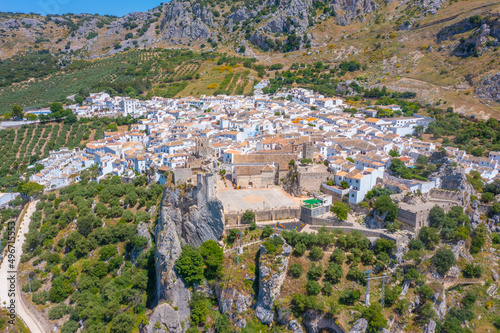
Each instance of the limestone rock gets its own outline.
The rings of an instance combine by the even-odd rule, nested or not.
[[[434,320],[431,319],[429,323],[427,324],[425,328],[424,333],[434,333],[436,328],[436,324]]]
[[[259,288],[255,310],[256,316],[262,323],[269,325],[274,321],[274,314],[272,310],[274,299],[278,296],[282,285],[286,276],[286,273],[292,248],[283,239],[282,252],[275,256],[269,254],[265,247],[261,244],[259,256]],[[280,237],[282,236],[275,235],[271,237]]]
[[[166,332],[182,332],[179,329],[182,322],[188,323],[190,315],[189,304],[191,293],[187,288],[181,278],[177,274],[174,268],[175,262],[179,257],[182,251],[180,239],[177,233],[175,224],[164,209],[161,213],[159,222],[156,228],[156,235],[155,239],[156,247],[155,255],[157,282],[156,291],[156,300],[160,303],[165,300],[170,304],[161,304],[156,307],[152,317],[158,320],[167,318],[167,321],[161,321],[161,323],[166,325],[168,329]],[[148,332],[154,332],[156,323],[151,319],[148,328]],[[175,306],[178,311],[173,311]]]
[[[492,275],[493,280],[496,281],[499,279],[499,274],[495,271],[497,270],[491,269]]]
[[[147,224],[141,221],[137,226],[137,235],[140,236],[145,237],[147,240],[147,245],[142,248],[136,248],[134,247],[131,254],[131,261],[134,263],[138,256],[143,252],[148,250],[152,245],[152,241],[151,236],[149,232]]]
[[[289,330],[294,333],[303,333],[303,331],[302,327],[298,322],[297,320],[293,319],[293,316],[289,308],[283,308],[279,307],[277,310],[277,318],[276,318],[279,323],[283,325]]]
[[[228,315],[229,319],[235,323],[238,327],[242,328],[246,326],[246,321],[239,317],[250,308],[252,301],[252,297],[236,289],[230,288],[221,290],[218,294],[219,304],[219,308],[220,312]]]
[[[361,318],[357,320],[349,332],[350,333],[364,333],[366,330],[368,326],[368,323],[366,319],[362,318]]]
[[[182,327],[180,318],[181,314],[179,310],[177,310],[169,304],[164,303],[157,306],[154,310],[149,320],[149,324],[146,328],[146,332],[151,333],[181,333],[185,331]]]

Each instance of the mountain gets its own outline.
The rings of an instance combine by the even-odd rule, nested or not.
[[[367,87],[385,85],[393,90],[414,91],[424,100],[439,105],[452,103],[457,111],[479,115],[496,113],[499,109],[500,92],[500,76],[497,62],[500,33],[500,4],[494,1],[482,0],[460,1],[426,0],[418,1],[342,0],[286,0],[242,1],[174,0],[145,12],[136,12],[120,17],[85,14],[46,15],[2,13],[0,17],[0,59],[7,59],[18,54],[44,50],[60,57],[89,60],[117,54],[133,49],[166,48],[189,48],[196,51],[214,51],[255,58],[266,66],[281,62],[287,68],[295,62],[309,64],[319,61],[328,64],[337,64],[346,60],[355,60],[364,65],[363,74],[349,77],[349,73],[340,79],[353,80]]]

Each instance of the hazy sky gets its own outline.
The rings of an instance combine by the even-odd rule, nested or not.
[[[88,13],[108,14],[112,15],[121,16],[134,11],[146,11],[157,6],[162,2],[169,2],[165,0],[21,0],[0,0],[0,11],[5,12],[20,12],[27,13],[31,12],[43,14]]]

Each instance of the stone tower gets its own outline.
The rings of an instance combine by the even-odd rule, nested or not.
[[[207,175],[197,174],[197,207],[201,207],[205,205],[209,202],[215,199],[216,193],[216,187],[215,178],[213,174],[205,174]]]
[[[308,143],[303,143],[302,156],[302,158],[306,159],[310,159],[313,160],[314,154],[314,147],[312,143],[310,142],[306,142]]]
[[[210,157],[210,153],[209,138],[204,138],[200,137],[195,139],[195,145],[196,143],[195,149],[195,153],[196,157],[200,158],[201,157]]]

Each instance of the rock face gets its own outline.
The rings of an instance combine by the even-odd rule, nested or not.
[[[337,332],[342,331],[335,323],[335,319],[328,315],[324,313],[317,312],[312,310],[308,310],[304,315],[304,325],[308,333],[316,333],[320,332],[325,331]]]
[[[262,323],[269,325],[274,321],[274,315],[272,308],[274,299],[279,295],[280,289],[285,278],[291,252],[293,247],[289,246],[283,239],[282,252],[275,256],[269,253],[262,244],[260,248],[259,261],[259,288],[256,306],[255,310],[256,316]],[[279,237],[281,236],[274,235],[274,237]]]
[[[224,224],[224,220],[221,203],[215,199],[215,189],[211,180],[213,179],[211,175],[198,178],[198,185],[194,187],[185,185],[177,188],[169,188],[164,191],[160,216],[155,232],[155,242],[156,284],[156,300],[159,305],[154,310],[146,329],[147,333],[158,332],[183,332],[187,329],[190,315],[189,302],[191,293],[175,270],[174,266],[182,251],[182,246],[187,243],[197,246],[210,239],[218,241],[222,235]]]
[[[252,301],[252,297],[250,295],[242,293],[241,291],[232,288],[228,288],[220,291],[218,296],[219,302],[219,309],[221,313],[227,314],[230,320],[235,323],[236,326],[243,328],[246,326],[246,320],[239,316],[248,310],[247,309],[251,306]]]
[[[430,320],[429,324],[427,325],[426,326],[424,332],[427,333],[434,333],[436,328],[436,324],[434,320]]]
[[[133,262],[138,258],[140,254],[148,250],[152,245],[152,241],[151,236],[148,229],[148,225],[144,222],[141,221],[137,226],[137,235],[140,236],[145,237],[147,240],[147,245],[141,248],[135,248],[132,250],[131,257],[131,261]]]
[[[364,333],[366,330],[368,326],[368,323],[366,319],[362,318],[361,318],[357,320],[349,332],[350,333]]]
[[[476,94],[481,98],[486,100],[495,101],[500,101],[500,72],[495,74],[485,76],[478,84],[478,85],[475,89]]]
[[[372,0],[333,0],[329,6],[334,9],[336,14],[338,24],[342,25],[346,25],[350,24],[354,21],[359,20],[363,21],[363,15],[370,13],[377,9],[378,5]]]
[[[156,291],[156,298],[158,302],[169,301],[156,307],[150,319],[150,324],[147,329],[147,332],[156,332],[155,327],[161,326],[166,328],[165,332],[183,332],[181,322],[189,323],[189,301],[192,294],[187,288],[182,280],[177,274],[174,268],[175,262],[179,257],[182,251],[180,238],[177,233],[174,221],[168,216],[166,207],[161,213],[159,222],[156,228],[156,250],[155,254],[157,282]]]
[[[277,318],[276,318],[279,323],[283,325],[289,330],[294,333],[303,333],[303,330],[301,326],[298,322],[297,320],[293,319],[293,316],[289,308],[281,308],[281,307],[277,309]]]
[[[161,36],[173,44],[177,44],[188,43],[202,39],[205,40],[211,36],[211,32],[210,28],[214,26],[214,20],[213,13],[207,7],[203,7],[198,3],[191,5],[190,2],[174,0],[167,4],[164,17],[160,24]]]
[[[481,55],[490,49],[499,45],[500,35],[500,22],[498,22],[498,15],[493,15],[490,17],[482,18],[476,15],[471,16],[456,23],[446,27],[439,31],[437,35],[437,42],[440,43],[449,39],[456,35],[471,31],[472,33],[467,37],[462,39],[457,43],[453,45],[452,53],[457,56],[464,57],[468,57],[474,55]]]
[[[461,167],[453,167],[448,164],[445,165],[443,165],[439,171],[438,177],[440,178],[440,188],[450,190],[455,190],[461,193],[461,200],[464,207],[468,206],[470,202],[470,195],[476,194],[470,183],[469,185],[466,175],[465,170]]]

